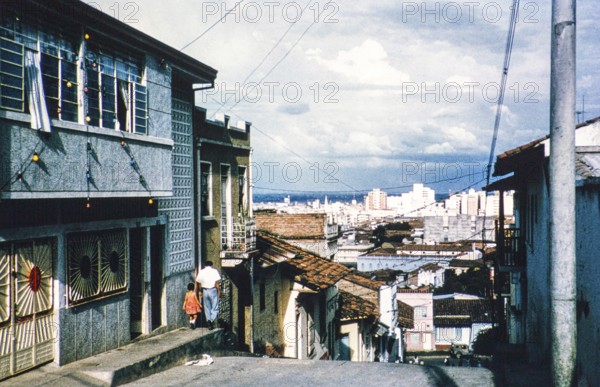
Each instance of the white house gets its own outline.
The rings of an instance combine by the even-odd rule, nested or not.
[[[510,228],[500,227],[497,231],[498,249],[497,253],[496,280],[507,309],[506,320],[501,322],[510,343],[526,344],[529,361],[542,364],[549,364],[551,351],[549,278],[551,268],[549,262],[549,204],[548,157],[550,153],[549,136],[544,137],[506,152],[497,157],[494,176],[509,176],[488,186],[489,190],[515,190],[515,226]],[[600,117],[576,126],[576,244],[577,288],[577,378],[587,385],[600,385],[600,369],[597,364],[600,357],[598,322],[600,318],[600,281],[600,267],[597,260],[600,235],[600,133]],[[500,224],[503,225],[501,213]]]

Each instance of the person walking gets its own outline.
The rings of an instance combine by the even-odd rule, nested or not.
[[[221,296],[220,282],[221,278],[220,274],[217,270],[213,268],[213,263],[210,261],[206,261],[203,269],[199,271],[195,281],[200,284],[201,290],[201,295],[203,298],[205,316],[210,330],[214,329],[219,309],[219,300]]]
[[[189,315],[189,321],[191,329],[195,329],[196,325],[196,320],[197,316],[201,311],[202,307],[194,291],[194,283],[189,283],[187,287],[188,290],[185,295],[182,309]]]

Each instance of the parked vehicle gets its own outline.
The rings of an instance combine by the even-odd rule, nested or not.
[[[472,356],[473,354],[472,348],[471,350],[468,345],[464,344],[454,344],[454,342],[451,346],[450,352],[452,357],[459,359],[466,356]]]

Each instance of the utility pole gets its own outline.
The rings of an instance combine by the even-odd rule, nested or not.
[[[551,359],[553,385],[568,387],[574,385],[574,375],[576,360],[576,260],[575,179],[575,116],[576,106],[575,49],[576,45],[575,0],[553,0],[551,42],[551,85],[550,108],[550,208],[551,212],[550,227],[550,303]]]

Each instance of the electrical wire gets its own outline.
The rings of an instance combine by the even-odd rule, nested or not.
[[[279,66],[289,55],[299,43],[310,29],[311,27],[317,23],[318,19],[312,22],[302,33],[299,37],[288,50],[279,61],[274,64],[271,68],[257,83],[259,85]],[[230,111],[238,105],[244,98],[239,98],[234,105],[231,106],[228,110]],[[334,0],[330,0],[325,4],[323,9],[327,9],[327,6]]]
[[[287,29],[275,44],[263,58],[245,78],[242,82],[242,87],[245,86],[247,82],[254,73],[263,65],[266,60],[273,52],[279,45],[287,35],[295,24],[301,19],[301,16],[291,23]],[[232,95],[230,93],[225,100],[220,105],[211,116],[212,119],[227,103],[230,99]],[[300,14],[302,15],[306,9],[310,4],[313,0],[309,0],[306,4],[302,9]]]
[[[232,9],[227,12],[218,20],[214,23],[198,36],[192,40],[192,41],[185,45],[179,50],[182,51],[200,39],[213,28],[220,22],[225,19],[228,15],[236,9],[239,5],[240,4],[246,0],[241,0],[236,3]]]

